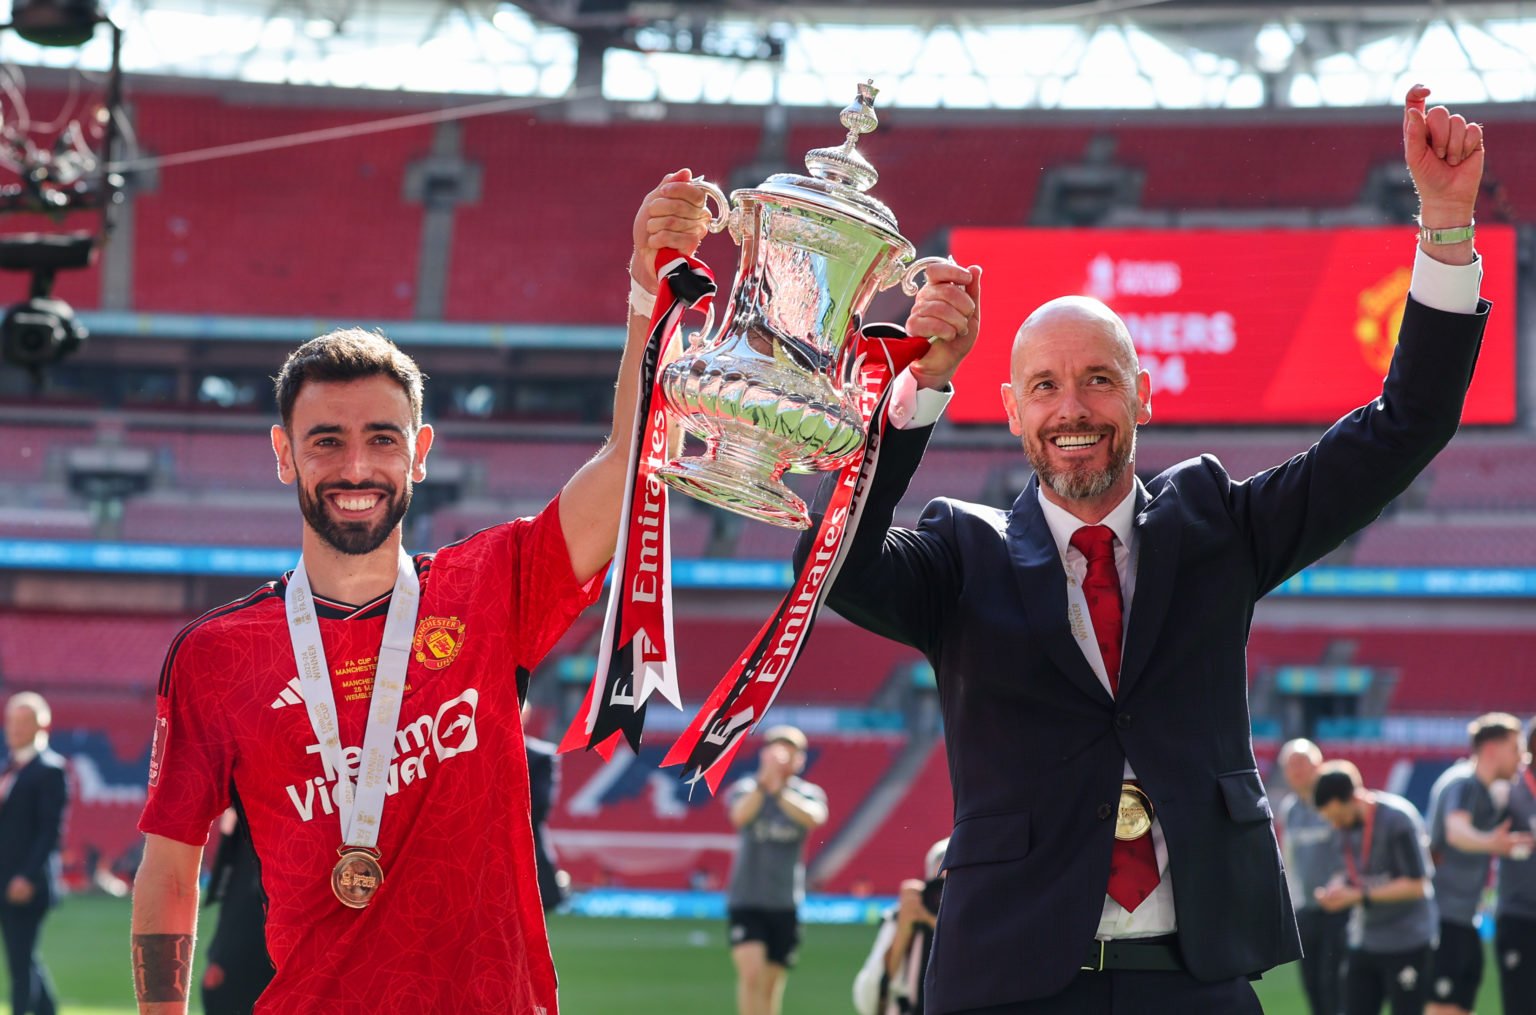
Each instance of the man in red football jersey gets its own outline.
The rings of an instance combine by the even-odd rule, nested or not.
[[[615,399],[616,434],[539,515],[495,526],[432,554],[405,555],[400,523],[425,470],[433,429],[422,422],[422,375],[410,358],[382,337],[354,329],[320,336],[292,353],[276,381],[281,423],[271,430],[279,477],[296,487],[304,523],[301,562],[294,572],[192,622],[173,640],[160,678],[148,800],[140,824],[148,839],[135,890],[132,959],[140,1012],[186,1012],[201,859],[211,821],[237,796],[261,861],[274,979],[256,1007],[261,1013],[556,1013],[556,986],[536,879],[518,704],[529,673],[598,591],[616,540],[638,379],[636,366],[650,316],[632,312]],[[634,223],[633,279],[644,290],[655,290],[654,252],[667,247],[692,252],[706,231],[703,197],[686,170],[669,175],[647,196]]]

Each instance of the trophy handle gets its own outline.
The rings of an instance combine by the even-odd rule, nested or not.
[[[719,233],[731,226],[734,216],[729,199],[719,186],[703,177],[699,177],[689,181],[704,191],[707,197],[714,199],[719,213],[712,215],[707,228],[710,233]]]
[[[914,296],[919,292],[918,276],[932,266],[955,263],[950,257],[944,257],[931,256],[919,259],[906,268],[900,279],[902,291],[907,296]]]

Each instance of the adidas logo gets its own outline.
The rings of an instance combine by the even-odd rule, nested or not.
[[[297,705],[302,703],[303,699],[299,692],[300,678],[296,676],[289,681],[278,697],[270,703],[270,709],[280,709],[288,705]]]

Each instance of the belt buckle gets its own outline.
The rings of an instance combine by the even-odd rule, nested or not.
[[[1092,971],[1096,972],[1103,971],[1104,967],[1107,941],[1100,939],[1095,942],[1098,944],[1098,954],[1096,964],[1092,963],[1080,966],[1080,971]]]

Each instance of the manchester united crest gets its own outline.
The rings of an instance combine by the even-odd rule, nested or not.
[[[438,670],[448,667],[458,656],[464,640],[465,623],[456,617],[429,616],[419,621],[412,643],[412,650],[416,661],[429,670]]]

